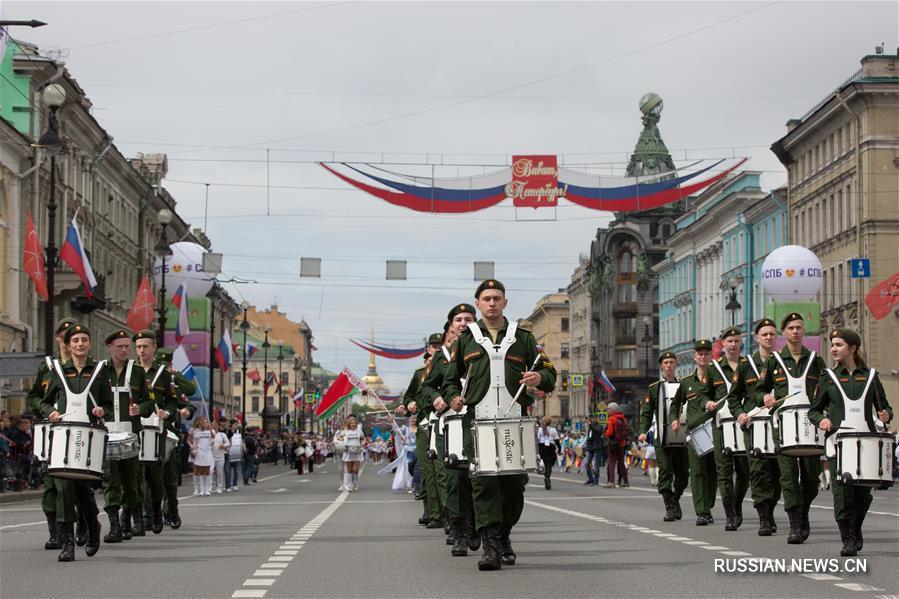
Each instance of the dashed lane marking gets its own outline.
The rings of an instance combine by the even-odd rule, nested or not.
[[[802,575],[810,579],[818,581],[825,581],[842,580],[842,578],[837,576],[821,573],[807,573]]]
[[[834,585],[847,590],[858,592],[863,591],[883,591],[884,589],[860,583],[839,583]]]

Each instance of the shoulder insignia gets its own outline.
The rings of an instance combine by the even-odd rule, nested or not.
[[[462,360],[466,362],[481,355],[481,351],[479,350],[477,351],[471,352],[465,355],[464,356]]]
[[[457,352],[454,350],[453,350],[450,355],[450,361],[455,360],[456,354]]]
[[[507,353],[506,358],[507,360],[515,362],[520,364],[524,364],[524,359],[516,355],[508,354]]]
[[[542,360],[541,364],[543,368],[554,368],[554,365],[552,361],[548,360]]]
[[[849,378],[847,377],[843,378],[842,376],[839,380],[841,382],[849,382]]]
[[[650,388],[651,388],[655,387],[659,385],[659,381],[656,381],[649,384]]]
[[[858,375],[855,379],[856,382],[866,382],[868,378],[864,377],[858,377]]]

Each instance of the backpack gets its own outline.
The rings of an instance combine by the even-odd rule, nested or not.
[[[624,418],[616,418],[613,427],[612,441],[616,442],[620,446],[627,446],[629,439],[629,428],[627,422]]]

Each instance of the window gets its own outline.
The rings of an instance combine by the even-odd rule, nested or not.
[[[233,376],[234,376],[234,383],[232,384],[239,386],[242,384],[242,373],[236,372],[235,372]]]
[[[628,349],[626,350],[616,350],[616,356],[617,364],[619,369],[631,369],[636,367],[635,353],[635,349]]]
[[[854,226],[854,213],[853,215],[855,201],[852,195],[852,188],[851,184],[847,184],[846,188],[847,206],[846,214],[847,216],[847,228]]]
[[[273,408],[274,406],[274,397],[266,396],[265,403],[266,403],[266,407]]]
[[[570,322],[569,318],[562,317],[561,322],[561,330],[562,332],[566,332],[570,330]]]
[[[633,257],[629,250],[624,250],[619,257],[619,263],[618,274],[624,274],[633,272]]]
[[[619,286],[619,292],[618,297],[619,303],[628,303],[636,301],[636,286],[632,284],[623,284]]]
[[[252,396],[251,399],[251,411],[254,412],[258,412],[259,410],[259,396]]]
[[[285,385],[289,384],[289,372],[283,372],[281,373],[280,374],[280,383],[281,385]]]
[[[253,386],[260,386],[261,378],[257,378],[252,380]],[[258,376],[258,373],[257,374]]]
[[[241,397],[239,396],[233,396],[232,399],[232,403],[236,405],[240,405],[241,401]]]
[[[636,334],[636,318],[632,317],[622,317],[617,319],[617,325],[616,332],[618,337],[634,337]]]
[[[833,281],[833,289],[835,301],[835,306],[840,306],[844,303],[843,296],[843,264],[841,263],[837,265],[837,271],[836,280]]]
[[[570,343],[561,343],[560,358],[565,359],[570,357]]]

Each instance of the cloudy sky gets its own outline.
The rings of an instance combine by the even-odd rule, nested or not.
[[[330,369],[366,370],[367,355],[348,342],[348,337],[367,337],[373,324],[377,340],[406,346],[439,329],[450,305],[472,297],[474,260],[496,261],[496,275],[509,287],[509,317],[525,317],[540,296],[566,286],[579,257],[611,216],[562,203],[557,210],[517,211],[507,204],[464,216],[436,216],[405,211],[349,188],[315,164],[320,160],[384,162],[392,170],[425,175],[431,172],[446,177],[492,171],[515,153],[558,154],[561,161],[619,174],[641,130],[637,100],[649,90],[664,96],[661,132],[676,161],[747,155],[767,190],[786,181],[782,168],[767,148],[785,132],[785,120],[801,115],[859,67],[859,59],[884,41],[888,52],[896,51],[899,26],[896,2],[574,2],[570,3],[378,2],[4,2],[3,18],[43,19],[48,27],[14,32],[47,52],[57,52],[92,100],[94,114],[127,157],[140,152],[166,152],[170,168],[166,186],[178,199],[178,211],[195,227],[206,227],[216,250],[225,254],[225,275],[258,282],[228,286],[233,296],[264,307],[275,303],[293,319],[305,318],[315,334],[318,360]],[[378,369],[390,386],[404,387],[414,363],[381,361]],[[322,257],[321,280],[299,279],[299,257]],[[386,259],[408,259],[408,281],[385,281]],[[208,220],[204,213],[206,183],[209,187]]]

